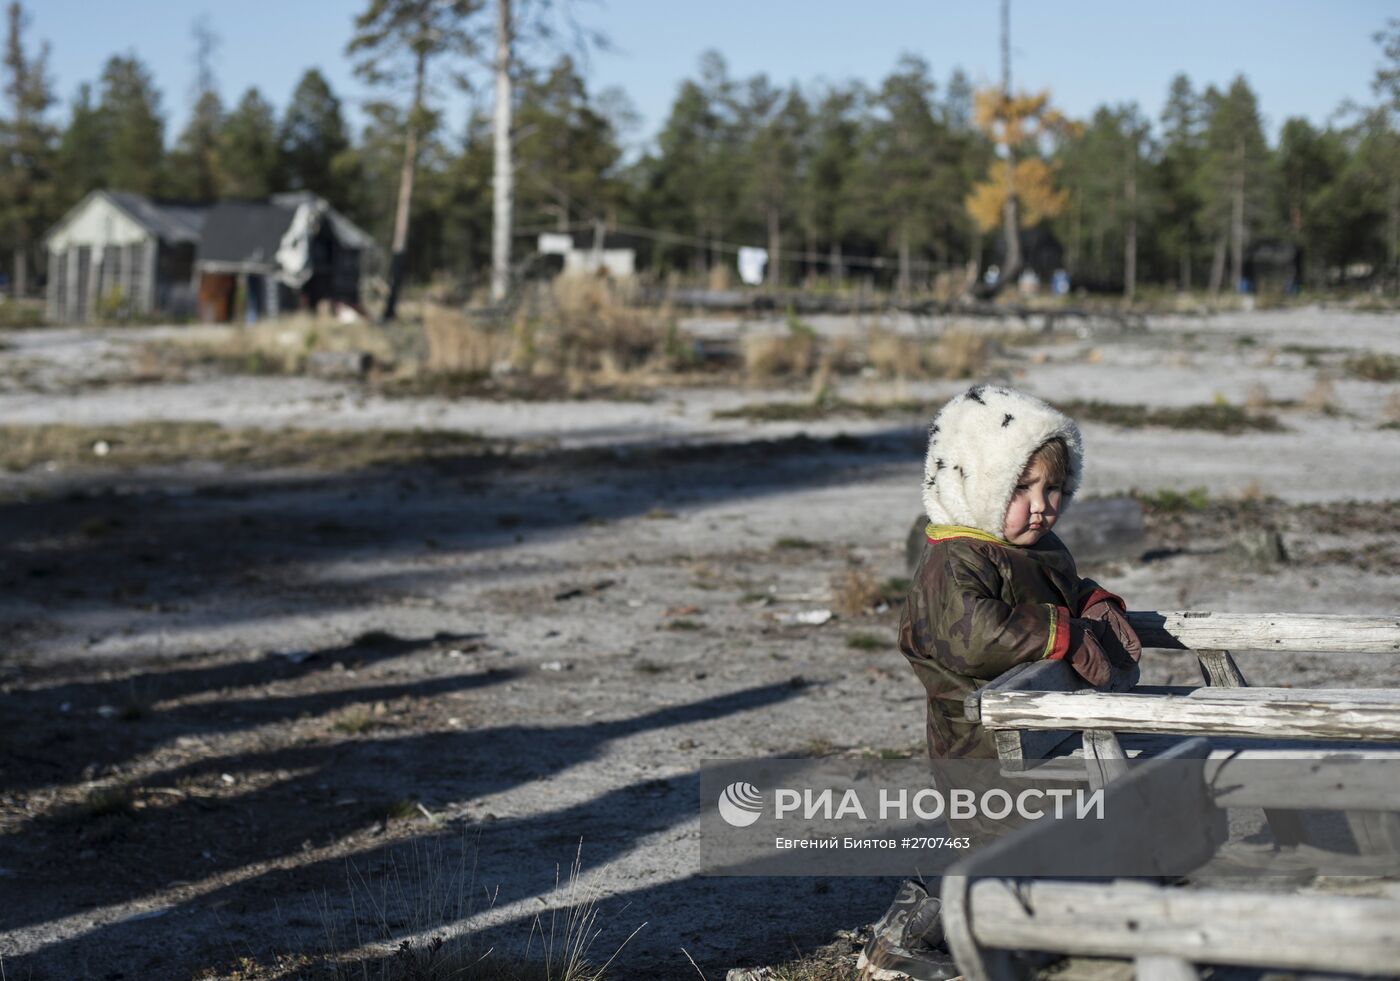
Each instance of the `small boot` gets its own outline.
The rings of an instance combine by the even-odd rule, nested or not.
[[[905,880],[900,886],[893,903],[873,927],[872,936],[859,957],[857,967],[861,978],[873,981],[948,981],[961,975],[951,956],[945,949],[941,917],[941,900],[929,895],[924,886],[912,880]]]

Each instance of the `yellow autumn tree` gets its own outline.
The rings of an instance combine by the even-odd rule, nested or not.
[[[1074,125],[1050,105],[1049,92],[1009,94],[1001,88],[980,89],[974,96],[975,124],[997,145],[999,153],[984,179],[975,185],[965,201],[965,209],[981,231],[986,232],[1002,224],[1006,241],[1006,267],[1001,282],[1007,282],[1019,275],[1021,265],[1019,230],[1022,219],[1032,224],[1059,215],[1067,205],[1068,194],[1055,186],[1055,168],[1039,156],[1039,143],[1047,136],[1072,130]]]

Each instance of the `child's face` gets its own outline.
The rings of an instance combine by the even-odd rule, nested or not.
[[[1003,537],[1013,545],[1029,546],[1034,544],[1053,527],[1061,505],[1062,489],[1058,483],[1051,484],[1044,463],[1036,458],[1024,471],[1014,492],[1004,520]]]

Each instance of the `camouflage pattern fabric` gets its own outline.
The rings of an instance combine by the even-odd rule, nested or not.
[[[913,577],[900,623],[899,646],[927,692],[927,747],[932,758],[997,758],[993,741],[981,725],[965,720],[964,698],[1017,664],[1063,654],[1068,642],[1070,617],[1078,615],[1089,597],[1101,588],[1092,580],[1079,578],[1072,555],[1052,532],[1030,547],[1011,546],[970,528],[933,526]]]

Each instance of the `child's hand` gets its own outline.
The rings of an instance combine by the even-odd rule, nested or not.
[[[1070,619],[1071,638],[1069,650],[1065,659],[1082,679],[1094,687],[1122,691],[1136,682],[1137,664],[1120,645],[1106,621],[1083,618]]]
[[[1112,636],[1112,642],[1116,642],[1125,654],[1135,662],[1140,660],[1142,649],[1140,641],[1117,602],[1102,598],[1085,609],[1081,617],[1102,622],[1108,626]]]

